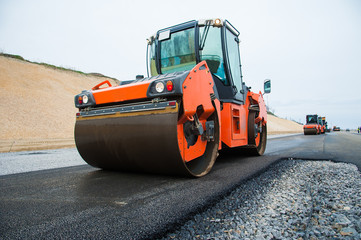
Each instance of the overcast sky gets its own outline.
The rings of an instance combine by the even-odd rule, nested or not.
[[[305,122],[305,114],[317,114],[325,116],[330,126],[336,125],[342,128],[355,128],[361,125],[361,0],[278,0],[196,1],[192,0],[170,1],[104,0],[100,1],[50,0],[0,0],[0,52],[20,55],[32,61],[43,62],[87,72],[97,72],[122,80],[132,79],[138,74],[146,74],[145,54],[146,50],[146,39],[160,29],[190,20],[219,17],[230,21],[240,32],[240,46],[244,80],[255,92],[262,91],[264,79],[272,79],[272,93],[265,97],[266,101],[279,117]]]

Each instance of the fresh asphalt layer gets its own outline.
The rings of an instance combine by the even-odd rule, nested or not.
[[[264,156],[258,157],[220,155],[211,173],[204,177],[197,179],[192,179],[158,175],[110,172],[103,171],[84,165],[0,176],[0,239],[37,239],[41,238],[94,239],[136,239],[157,237],[166,231],[172,229],[182,223],[192,214],[212,204],[239,185],[245,180],[265,170],[269,166],[277,161],[288,158],[341,161],[353,163],[361,170],[361,135],[341,132],[336,134],[332,132],[321,135],[296,135],[268,140],[267,150]],[[72,154],[64,154],[64,160],[60,157],[56,161],[66,161],[72,158]],[[29,153],[29,157],[37,155]]]
[[[14,152],[0,153],[0,176],[12,174],[29,172],[41,170],[45,170],[58,168],[69,167],[88,164],[82,159],[76,148],[69,148],[67,149],[39,150],[35,151],[26,151]],[[300,135],[300,133],[295,134],[289,134],[269,135],[268,139],[287,137],[295,135]]]

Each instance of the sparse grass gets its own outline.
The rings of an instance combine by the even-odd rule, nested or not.
[[[53,65],[52,64],[44,63],[33,62],[23,58],[22,56],[18,55],[9,54],[0,52],[0,56],[11,58],[27,62],[44,66],[52,69],[65,71],[69,71],[84,75],[88,76],[92,76],[101,77],[112,79],[117,82],[119,83],[120,82],[118,79],[111,77],[106,76],[100,73],[84,73],[84,72],[73,69],[66,68]]]
[[[15,55],[3,53],[0,53],[1,56],[12,58],[24,61],[26,61],[23,57],[19,55]]]
[[[88,74],[81,71],[76,70],[62,67],[53,65],[51,64],[45,63],[41,62],[43,63],[31,62],[33,63],[45,66],[49,68],[55,69],[57,70],[70,71],[75,72],[81,74],[88,75]]]

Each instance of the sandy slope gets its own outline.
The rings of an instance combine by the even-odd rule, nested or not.
[[[18,150],[17,145],[32,145],[42,150],[44,143],[49,149],[63,141],[66,146],[75,144],[72,139],[75,120],[75,114],[77,111],[74,105],[74,96],[83,90],[88,89],[105,80],[109,80],[113,83],[115,82],[109,78],[89,76],[73,72],[61,70],[55,70],[51,68],[11,58],[0,56],[0,113],[2,120],[0,131],[0,151],[9,151],[7,148],[12,145],[13,150]],[[23,147],[19,146],[21,150],[28,149]]]
[[[288,120],[279,118],[268,114],[267,118],[268,122],[267,126],[268,134],[279,134],[298,133],[303,133],[303,125],[301,125],[293,121]]]
[[[0,131],[0,152],[40,149],[74,146],[73,134],[75,119],[75,114],[77,110],[74,106],[74,96],[85,89],[89,89],[100,82],[108,79],[113,83],[112,79],[102,77],[88,76],[73,72],[61,70],[55,70],[51,68],[11,58],[0,56],[0,113],[2,120]],[[271,134],[295,132],[302,132],[302,126],[290,121],[269,116],[268,131]]]

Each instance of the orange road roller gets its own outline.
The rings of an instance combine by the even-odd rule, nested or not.
[[[318,117],[318,123],[320,127],[320,133],[323,134],[324,134],[326,130],[325,121],[324,122],[323,117]]]
[[[319,123],[319,118],[317,114],[313,115],[306,115],[306,123],[303,127],[304,131],[304,135],[316,135],[321,133],[321,126]]]
[[[76,147],[84,160],[92,166],[107,170],[142,172],[198,177],[204,176],[210,171],[219,153],[226,149],[237,152],[246,151],[254,155],[261,155],[265,152],[267,137],[267,113],[262,93],[252,93],[242,80],[238,32],[227,20],[214,19],[191,21],[160,30],[148,39],[147,58],[147,67],[148,77],[138,76],[135,80],[125,81],[114,87],[107,80],[89,90],[85,90],[75,96],[75,105],[80,111],[76,114],[75,133]],[[264,84],[264,93],[271,92],[271,83],[268,79]]]

